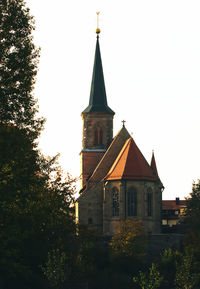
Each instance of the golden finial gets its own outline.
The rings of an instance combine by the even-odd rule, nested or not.
[[[96,12],[97,16],[97,25],[96,34],[98,34],[102,31],[99,29],[99,16],[100,12]]]

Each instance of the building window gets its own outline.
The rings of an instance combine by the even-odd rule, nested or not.
[[[147,193],[147,216],[152,216],[152,189],[150,188],[148,188]]]
[[[103,133],[102,128],[98,125],[95,129],[95,134],[94,139],[95,145],[102,145],[103,143]]]
[[[119,216],[119,193],[117,188],[115,186],[112,190],[112,215],[115,216]]]
[[[128,216],[137,216],[137,192],[135,188],[131,187],[128,191]]]

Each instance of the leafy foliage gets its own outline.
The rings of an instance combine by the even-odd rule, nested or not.
[[[112,238],[110,245],[115,255],[121,255],[133,257],[138,258],[144,257],[145,253],[146,237],[144,233],[143,226],[142,222],[137,220],[129,220],[131,219],[120,222],[119,231],[116,235],[115,234]]]
[[[65,179],[56,162],[56,157],[47,159],[43,157],[37,148],[36,141],[43,127],[44,119],[36,117],[38,111],[37,102],[34,98],[33,91],[36,78],[39,53],[33,42],[32,32],[34,28],[34,20],[23,0],[0,0],[0,7],[0,123],[0,246],[0,281],[5,288],[45,288],[45,281],[40,266],[46,262],[48,253],[57,248],[62,251],[70,250],[69,258],[73,256],[73,242],[76,237],[76,228],[72,210],[74,187],[74,181],[68,174]]]
[[[66,262],[67,258],[65,252],[60,252],[60,250],[58,249],[53,249],[52,251],[48,253],[48,256],[47,261],[43,267],[42,265],[42,270],[47,278],[50,282],[51,286],[55,288],[61,288],[65,281],[69,275],[69,269]]]
[[[143,289],[154,289],[159,288],[163,280],[163,278],[158,270],[158,269],[155,263],[152,263],[152,265],[149,269],[149,273],[148,275],[140,271],[139,273],[139,277],[134,277],[133,280],[135,283],[139,284],[140,288]]]
[[[199,282],[200,274],[196,272],[194,261],[193,253],[190,249],[189,251],[186,250],[185,254],[182,254],[180,262],[177,263],[176,268],[175,284],[177,289],[190,289],[195,288],[196,284]]]
[[[32,138],[36,138],[42,127],[44,120],[35,118],[37,111],[36,101],[33,96],[33,89],[35,82],[37,71],[37,67],[39,55],[39,49],[37,49],[33,43],[33,38],[31,34],[34,29],[34,19],[29,13],[29,9],[25,7],[25,4],[23,0],[1,0],[0,5],[0,64],[0,123],[4,123],[12,125],[14,124],[18,126],[18,128],[25,128]]]
[[[194,182],[192,187],[192,191],[189,198],[187,198],[187,203],[186,201],[187,206],[186,213],[185,211],[185,216],[186,224],[188,228],[188,231],[198,232],[199,234],[200,230],[200,181],[199,179],[196,183]]]
[[[197,264],[199,265],[195,266],[197,272],[200,274],[200,181],[199,179],[196,183],[194,182],[192,187],[192,191],[190,194],[189,198],[187,198],[187,208],[185,214],[185,218],[184,218],[186,229],[186,234],[185,247],[189,250],[193,252],[193,261]]]
[[[71,206],[73,201],[74,185],[74,180],[69,176],[65,179],[62,178],[62,173],[56,165],[55,159],[47,160],[41,156],[37,150],[33,148],[33,144],[27,135],[25,130],[20,129],[15,126],[1,125],[0,128],[0,229],[0,240],[1,244],[0,251],[0,271],[3,272],[3,279],[9,288],[19,283],[19,287],[31,288],[35,285],[27,285],[30,279],[34,279],[34,275],[41,279],[39,265],[44,263],[47,257],[47,252],[55,248],[60,248],[64,249],[72,247],[76,231]]]
[[[164,278],[164,288],[172,288],[174,287],[174,283],[176,271],[176,265],[178,261],[179,263],[181,258],[181,254],[180,252],[176,250],[173,250],[170,248],[166,249],[165,249],[161,255],[160,260],[160,271],[162,275]]]

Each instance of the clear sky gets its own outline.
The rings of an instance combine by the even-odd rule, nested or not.
[[[79,153],[81,149],[81,143],[82,123],[80,113],[88,106],[96,39],[95,31],[96,27],[96,11],[100,11],[100,44],[108,102],[109,106],[116,112],[114,120],[114,135],[121,129],[121,121],[125,119],[127,128],[148,162],[150,162],[152,150],[154,150],[159,175],[165,187],[163,199],[183,198],[188,195],[192,187],[192,182],[200,178],[200,5],[200,0],[98,0],[26,0],[27,4],[36,20],[35,42],[41,49],[41,56],[35,91],[35,95],[39,103],[40,114],[47,119],[45,127],[40,140],[40,147],[45,155],[55,155],[58,151],[61,155],[60,162],[63,170],[79,177],[80,169]]]

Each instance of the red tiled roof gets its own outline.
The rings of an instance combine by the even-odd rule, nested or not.
[[[179,220],[180,218],[180,216],[178,215],[173,215],[171,216],[167,216],[167,220]],[[165,219],[164,217],[163,219]]]
[[[136,144],[132,138],[129,138],[124,145],[115,161],[112,166],[110,170],[105,178],[107,180],[130,179],[139,180],[146,180],[155,181],[158,179],[157,178],[154,174],[151,168],[142,154]]]
[[[177,210],[181,208],[182,207],[186,207],[186,200],[179,200],[177,205],[176,200],[163,200],[162,203],[162,210]]]

